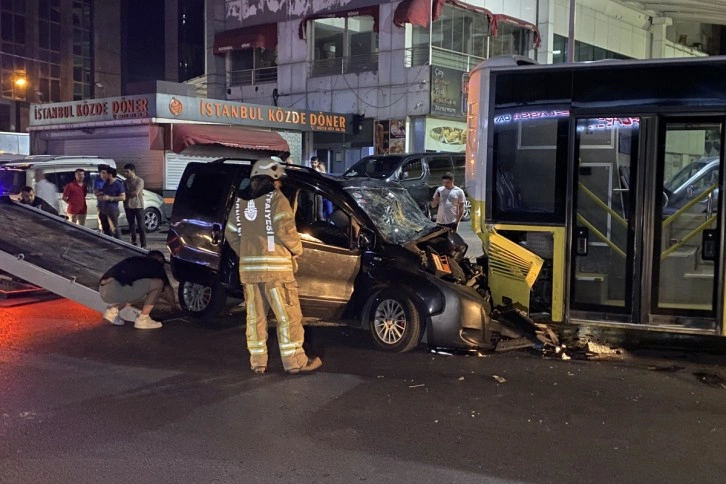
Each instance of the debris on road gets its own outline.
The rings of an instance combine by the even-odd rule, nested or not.
[[[693,375],[700,381],[705,384],[714,388],[726,389],[726,380],[722,377],[714,373],[708,372],[694,372]]]
[[[415,385],[409,385],[409,388],[412,388],[423,387],[426,385],[424,384],[417,384]]]
[[[499,383],[504,383],[508,381],[503,377],[496,375],[492,375],[493,378]]]

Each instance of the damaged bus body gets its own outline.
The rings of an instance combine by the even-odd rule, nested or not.
[[[526,58],[496,57],[481,64],[470,73],[468,108],[467,185],[472,203],[472,223],[488,256],[488,282],[495,306],[514,304],[536,320],[558,323],[576,323],[559,328],[645,329],[657,332],[649,335],[724,335],[724,201],[719,196],[723,180],[724,124],[726,120],[726,59],[716,58],[539,65]]]

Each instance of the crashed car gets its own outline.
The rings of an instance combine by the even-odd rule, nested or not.
[[[322,175],[308,167],[287,166],[282,190],[291,203],[304,249],[296,275],[303,314],[345,321],[369,330],[379,348],[403,353],[424,342],[437,347],[462,348],[492,348],[490,308],[483,267],[465,258],[467,246],[458,234],[435,224],[425,217],[407,191],[399,183],[362,178],[345,179]],[[252,161],[223,159],[208,163],[191,162],[187,165],[175,197],[167,243],[170,252],[172,273],[179,282],[179,302],[186,312],[203,319],[213,318],[223,309],[228,293],[243,297],[238,275],[238,259],[224,239],[224,227],[237,193],[248,185]]]

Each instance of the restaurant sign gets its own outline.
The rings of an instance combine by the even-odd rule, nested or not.
[[[30,126],[45,126],[107,121],[121,121],[136,118],[155,118],[156,123],[167,120],[192,121],[277,129],[346,133],[350,131],[349,115],[292,109],[281,107],[166,94],[151,94],[140,96],[132,96],[60,103],[40,104],[31,105]]]

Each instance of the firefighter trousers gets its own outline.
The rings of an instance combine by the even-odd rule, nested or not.
[[[245,283],[244,288],[247,314],[246,319],[246,327],[247,347],[250,353],[250,360],[251,368],[266,367],[268,360],[267,340],[268,330],[267,314],[270,306],[277,320],[277,330],[278,342],[283,366],[285,371],[300,369],[307,364],[308,359],[303,349],[304,331],[302,324],[302,314],[298,294],[297,282],[272,281],[263,283]]]

